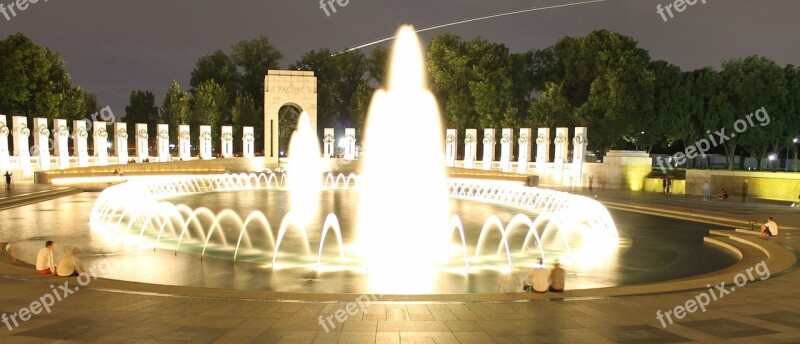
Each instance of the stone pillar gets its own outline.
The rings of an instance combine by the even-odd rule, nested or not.
[[[207,125],[200,125],[200,158],[203,160],[209,160],[213,158],[212,147],[211,127]]]
[[[583,186],[583,165],[587,147],[587,127],[575,127],[575,136],[573,139],[573,164],[576,176],[577,181],[576,186],[581,187]]]
[[[528,164],[531,160],[531,153],[532,149],[531,138],[532,130],[529,128],[520,128],[520,136],[518,140],[519,147],[518,152],[518,165],[517,172],[521,174],[527,174]]]
[[[556,128],[556,136],[553,141],[555,146],[554,161],[556,168],[557,173],[563,169],[563,166],[568,160],[569,137],[568,128]]]
[[[356,155],[356,147],[355,128],[346,128],[345,131],[345,138],[344,136],[345,143],[344,160],[351,160],[355,159]]]
[[[474,163],[476,159],[477,149],[477,129],[467,129],[465,133],[465,138],[464,142],[465,144],[464,167],[469,169],[474,168]]]
[[[85,167],[89,166],[88,143],[87,141],[89,134],[87,130],[87,121],[81,120],[75,120],[73,123],[73,142],[74,148],[73,155],[77,157],[78,165],[80,167]]]
[[[115,145],[116,155],[118,159],[118,164],[128,164],[128,135],[126,123],[115,122],[114,124],[115,140],[116,144]]]
[[[137,162],[142,163],[147,159],[149,162],[149,136],[147,128],[147,124],[137,123],[135,127],[136,129],[136,142]]]
[[[254,147],[255,138],[254,133],[254,127],[244,126],[243,129],[243,157],[248,158],[255,158]]]
[[[60,169],[66,169],[70,167],[69,142],[69,138],[70,134],[67,125],[67,120],[63,119],[54,119],[54,128],[55,132],[53,133],[54,139],[54,151],[58,158],[58,164]]]
[[[93,122],[94,136],[93,134],[94,142],[93,146],[94,148],[94,155],[97,159],[97,165],[104,166],[108,165],[108,141],[107,122]]]
[[[0,115],[0,174],[3,174],[10,169],[10,157],[8,136],[11,134],[11,131],[7,125],[6,119],[6,115]]]
[[[536,163],[536,167],[539,173],[544,173],[545,164],[549,162],[550,158],[550,128],[538,128],[538,133],[536,141],[537,149]]]
[[[495,129],[484,129],[483,148],[483,170],[491,170],[492,166],[495,156],[495,143],[496,145],[495,136]]]
[[[335,153],[335,128],[325,128],[323,138],[323,158],[331,158]]]
[[[13,122],[14,152],[18,159],[19,164],[25,175],[29,175],[32,171],[31,168],[29,140],[31,132],[27,123],[27,117],[23,116],[14,116],[12,120]]]
[[[446,129],[445,156],[445,164],[450,167],[454,167],[457,159],[458,143],[457,129]]]
[[[190,125],[179,125],[179,156],[180,160],[185,161],[191,160],[191,154],[190,131]]]
[[[36,131],[34,135],[34,141],[35,153],[38,155],[40,168],[43,171],[50,170],[50,147],[49,143],[51,131],[48,129],[47,118],[34,118],[34,127]]]
[[[159,162],[170,162],[171,160],[170,148],[169,137],[169,124],[158,124],[157,127],[158,136],[157,138],[158,158]]]
[[[511,172],[511,162],[513,154],[514,141],[513,136],[513,129],[509,128],[502,129],[501,144],[501,172]]]
[[[227,158],[233,157],[233,131],[232,126],[222,126],[221,133],[221,153],[222,157]]]

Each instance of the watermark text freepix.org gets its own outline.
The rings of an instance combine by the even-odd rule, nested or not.
[[[733,125],[735,132],[726,133],[726,127],[713,133],[709,130],[705,132],[709,135],[707,139],[702,139],[696,142],[692,145],[687,146],[685,152],[679,152],[672,156],[672,160],[676,166],[684,164],[687,159],[694,159],[699,155],[706,159],[706,153],[713,148],[715,148],[729,140],[736,137],[737,133],[740,135],[756,125],[753,119],[755,117],[761,127],[769,125],[771,121],[770,117],[764,106],[755,112],[747,115],[743,118],[736,121]],[[663,157],[657,157],[656,161],[664,174],[669,170],[674,169],[671,163],[666,166]]]
[[[333,14],[337,13],[338,10],[337,7],[341,8],[345,7],[349,4],[350,0],[320,0],[320,8],[323,10],[327,17],[329,17]]]
[[[384,295],[382,294],[365,295],[367,294],[358,296],[354,301],[347,303],[344,307],[337,310],[333,313],[324,318],[321,314],[318,318],[319,323],[323,328],[326,333],[327,333],[336,328],[336,324],[333,321],[335,317],[336,323],[343,324],[351,316],[357,315],[358,311],[364,312],[370,303],[379,299]]]
[[[12,19],[17,16],[17,11],[24,11],[28,8],[30,4],[35,4],[41,0],[16,0],[6,5],[0,1],[0,12],[5,18],[8,22]],[[43,0],[43,2],[47,2],[49,0]]]
[[[672,3],[669,3],[663,6],[660,4],[657,5],[657,12],[662,18],[664,22],[668,22],[670,18],[671,19],[675,17],[675,15],[672,10],[674,9],[676,12],[681,13],[687,9],[687,5],[692,6],[696,5],[700,1],[703,5],[707,4],[707,0],[676,0]],[[669,18],[666,16],[669,15]]]
[[[674,323],[672,318],[672,314],[678,320],[685,318],[689,314],[693,314],[699,309],[705,312],[712,301],[716,301],[735,291],[737,287],[742,288],[748,283],[754,281],[756,277],[763,281],[770,277],[770,272],[765,262],[762,261],[753,267],[749,267],[743,272],[736,275],[733,280],[735,285],[727,289],[724,282],[720,283],[712,288],[710,284],[705,286],[709,289],[699,294],[695,298],[687,300],[684,304],[679,305],[670,310],[663,312],[659,309],[656,313],[656,319],[659,320],[663,328]],[[754,276],[753,271],[759,276]]]
[[[62,284],[57,286],[54,284],[50,285],[51,291],[38,299],[30,303],[29,307],[24,307],[12,314],[3,313],[0,317],[0,321],[7,327],[8,331],[12,331],[20,326],[20,322],[25,322],[31,319],[33,315],[41,314],[43,310],[49,314],[51,311],[51,307],[55,305],[56,301],[60,302],[87,285],[93,280],[95,280],[99,277],[108,277],[112,273],[111,268],[107,261],[104,260],[89,268],[88,272],[80,273],[77,279],[78,286],[70,287],[70,281],[66,281]]]

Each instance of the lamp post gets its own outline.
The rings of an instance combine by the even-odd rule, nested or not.
[[[769,155],[769,159],[770,163],[769,164],[769,168],[774,171],[774,167],[773,162],[776,158],[776,156],[774,153]]]
[[[798,149],[797,145],[799,140],[800,142],[800,138],[796,137],[793,140],[795,146],[794,159],[794,172],[797,172],[798,170]]]

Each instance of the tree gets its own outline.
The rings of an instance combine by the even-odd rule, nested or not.
[[[728,168],[733,170],[733,160],[738,144],[750,151],[757,159],[759,166],[761,161],[767,154],[770,147],[775,152],[785,145],[784,141],[786,137],[784,122],[787,116],[786,112],[787,86],[784,71],[772,61],[763,57],[752,56],[745,59],[737,59],[726,61],[723,65],[722,77],[731,114],[722,116],[725,120],[719,128],[727,128],[729,136],[724,147],[728,156]],[[772,115],[769,122],[759,123],[740,125],[743,130],[736,130],[736,122],[762,108]]]
[[[648,52],[637,47],[637,42],[630,37],[604,30],[591,32],[587,37],[575,38],[568,37],[561,40],[555,45],[554,50],[560,66],[559,71],[563,73],[558,90],[569,105],[575,108],[574,115],[575,124],[592,128],[592,138],[589,142],[590,149],[600,156],[622,142],[623,136],[635,133],[634,117],[652,112],[654,74],[649,70],[650,58]]]
[[[197,92],[193,100],[193,118],[196,126],[203,125],[207,125],[211,126],[211,134],[213,138],[220,138],[220,125],[222,118],[226,117],[226,113],[228,110],[228,102],[227,104],[228,94],[224,87],[218,84],[212,80],[208,80],[198,86]],[[217,140],[212,140],[212,146],[218,146]]]
[[[0,41],[0,87],[0,113],[37,117],[73,119],[82,119],[85,111],[83,91],[79,88],[73,88],[71,84],[71,78],[66,69],[66,64],[59,54],[37,45],[28,38],[21,34],[14,34]]]
[[[168,124],[170,133],[172,133],[171,137],[178,137],[180,125],[188,125],[191,121],[191,117],[189,105],[190,98],[188,93],[181,90],[181,88],[177,81],[173,81],[168,90],[164,99],[159,118],[160,122]]]
[[[156,130],[156,123],[158,122],[159,110],[155,103],[155,95],[150,91],[133,90],[129,97],[129,104],[125,108],[125,121],[131,126],[135,126],[136,123],[146,123],[151,137],[153,137]],[[134,138],[134,135],[129,136]]]
[[[358,105],[363,100],[364,89],[373,90],[368,81],[369,65],[365,56],[359,51],[345,52],[334,54],[328,49],[309,51],[289,67],[290,69],[307,70],[313,70],[318,80],[317,92],[318,100],[318,135],[326,127],[340,128],[353,126],[366,115],[366,107]],[[290,128],[294,129],[294,123],[291,123]],[[282,128],[286,127],[281,123]]]
[[[367,58],[368,71],[370,80],[375,83],[375,86],[382,88],[386,87],[385,80],[387,76],[387,72],[390,55],[390,52],[386,47],[378,46],[372,50]]]
[[[240,90],[250,95],[256,104],[261,104],[259,107],[264,105],[264,79],[269,69],[279,69],[279,62],[283,57],[282,53],[271,44],[266,36],[262,35],[254,39],[240,41],[232,46],[231,61],[238,67],[239,81],[239,89],[228,88],[229,92]]]
[[[649,153],[653,146],[664,143],[669,147],[688,136],[691,123],[689,115],[689,90],[686,86],[683,74],[679,67],[663,61],[653,61],[649,67],[654,76],[654,103],[652,112],[644,112],[634,118],[635,124],[633,135],[628,136],[627,140],[631,141],[638,147],[645,147]]]
[[[231,110],[232,114],[234,135],[235,138],[241,138],[243,134],[242,129],[245,126],[253,126],[256,148],[263,144],[263,116],[261,116],[261,111],[256,107],[252,98],[249,94],[243,93],[238,95]],[[241,152],[243,143],[237,139],[234,143],[235,150]]]
[[[479,125],[478,115],[474,107],[473,93],[468,89],[473,79],[471,67],[471,61],[465,45],[459,36],[451,33],[446,33],[435,37],[428,43],[427,54],[427,67],[430,80],[430,89],[439,101],[445,123],[450,128],[473,128]]]
[[[194,97],[202,84],[209,81],[213,81],[220,86],[224,87],[228,93],[228,101],[232,102],[236,94],[240,89],[240,76],[236,65],[231,57],[221,50],[218,50],[210,55],[203,56],[197,60],[194,70],[191,72],[190,87],[190,92]]]

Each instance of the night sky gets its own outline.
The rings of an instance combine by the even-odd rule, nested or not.
[[[154,91],[159,105],[168,86],[174,78],[187,90],[191,71],[197,58],[219,49],[226,49],[235,42],[265,34],[285,56],[281,64],[284,68],[307,51],[320,48],[343,49],[392,35],[400,24],[409,23],[421,28],[476,17],[529,8],[570,3],[566,0],[523,1],[519,0],[351,0],[328,18],[317,0],[140,0],[132,1],[110,0],[40,0],[8,21],[0,13],[0,33],[3,37],[20,31],[39,44],[61,53],[67,62],[74,83],[97,95],[100,107],[110,105],[116,114],[122,114],[131,89],[141,89]],[[579,36],[598,29],[606,29],[632,36],[656,59],[666,60],[688,69],[704,66],[719,67],[723,60],[761,54],[781,64],[800,64],[800,0],[707,0],[688,7],[666,23],[656,11],[656,5],[666,6],[675,0],[608,0],[607,2],[536,12],[466,24],[423,33],[423,40],[448,30],[468,39],[480,36],[487,40],[506,44],[514,52],[545,48],[565,36]],[[13,0],[0,0],[7,7]]]

